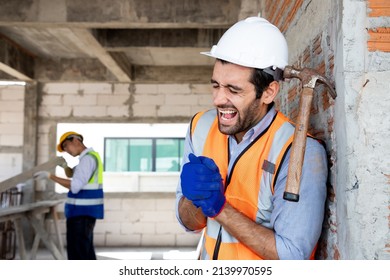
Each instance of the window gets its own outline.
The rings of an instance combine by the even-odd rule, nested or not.
[[[116,172],[125,172],[129,171],[136,172],[176,172],[180,170],[180,165],[183,154],[184,142],[184,138],[104,138],[104,159],[105,171]]]

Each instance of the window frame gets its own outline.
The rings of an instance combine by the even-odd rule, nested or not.
[[[184,151],[184,145],[185,137],[146,137],[139,136],[135,137],[104,137],[103,152],[103,169],[106,173],[106,168],[107,162],[106,158],[107,152],[107,140],[128,140],[129,142],[128,146],[130,146],[130,140],[152,140],[152,156],[151,154],[152,162],[152,171],[133,171],[129,170],[125,171],[107,171],[110,172],[148,172],[152,173],[167,172],[179,172],[182,160],[182,156]],[[157,140],[178,140],[178,171],[156,171],[157,147]],[[129,149],[127,150],[128,156],[127,169],[130,169],[130,153]],[[182,145],[181,143],[182,140]]]

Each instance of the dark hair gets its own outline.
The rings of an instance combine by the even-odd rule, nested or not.
[[[274,79],[273,76],[265,72],[261,69],[254,68],[252,72],[252,75],[249,81],[255,86],[256,95],[256,99],[262,98],[261,97],[263,93]]]
[[[249,80],[249,82],[253,84],[255,87],[256,95],[256,99],[262,98],[261,97],[263,93],[274,79],[273,76],[267,73],[261,69],[255,68],[253,68],[252,74]],[[221,59],[216,59],[219,61],[223,64],[232,63]]]

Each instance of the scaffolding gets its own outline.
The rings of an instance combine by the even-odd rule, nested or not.
[[[0,222],[0,260],[11,260],[15,258],[16,252],[16,237],[15,226],[12,220],[7,220],[9,221]],[[20,205],[22,196],[22,192],[20,187],[13,187],[4,192],[0,193],[0,198],[1,208],[7,208],[11,206],[15,206]]]

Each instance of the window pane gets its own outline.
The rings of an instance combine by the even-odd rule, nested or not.
[[[160,172],[173,171],[179,171],[179,139],[156,139],[156,171]]]
[[[152,155],[152,140],[150,139],[130,139],[130,147],[129,151],[130,163],[130,171],[152,171],[153,156]]]
[[[128,171],[128,153],[127,151],[129,143],[129,139],[106,139],[105,160],[105,171],[114,171],[119,172],[124,171]]]

